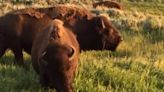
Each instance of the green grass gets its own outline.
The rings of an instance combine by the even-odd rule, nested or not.
[[[132,12],[138,11],[139,12],[144,12],[146,14],[147,13],[157,15],[164,15],[164,3],[149,2],[123,2],[124,9],[127,10],[131,11]]]
[[[125,40],[121,43],[116,52],[104,51],[90,51],[82,52],[80,56],[79,66],[73,85],[76,92],[163,92],[164,88],[164,33],[159,33],[157,30],[152,33],[146,33],[141,31],[137,32],[128,30],[130,31],[123,31],[122,33]],[[26,54],[24,55],[26,63],[30,66],[30,70],[27,71],[12,64],[14,58],[10,51],[4,57],[0,59],[0,91],[3,92],[44,92],[44,90],[39,83],[39,79],[33,69],[31,65],[30,57]],[[51,89],[47,91],[52,91]]]
[[[116,52],[104,51],[83,51],[80,55],[78,70],[76,74],[75,79],[73,85],[75,92],[163,92],[164,88],[164,30],[121,30],[121,33],[124,39],[124,40],[119,46]],[[39,79],[32,67],[31,62],[30,56],[24,53],[24,57],[26,64],[30,67],[29,72],[13,64],[14,58],[12,53],[9,50],[0,60],[0,92],[46,92],[50,92],[54,90],[49,89],[47,90],[43,89],[39,83]],[[138,3],[126,2],[125,10],[134,13],[131,11],[136,10],[142,12],[158,15],[164,14],[164,7],[161,3],[156,6],[155,7],[155,3],[144,3],[142,2]],[[159,10],[157,6],[161,7]]]
[[[152,43],[152,41],[148,34],[137,33],[133,32],[125,32],[123,33],[125,40],[119,47],[117,52],[99,51],[100,52],[92,51],[84,52],[81,54],[79,71],[76,77],[75,83],[75,87],[77,91],[84,92],[163,92],[164,88],[164,56],[164,42],[161,40],[154,43]],[[164,34],[159,35],[162,37],[163,35]],[[159,36],[158,32],[156,35]]]

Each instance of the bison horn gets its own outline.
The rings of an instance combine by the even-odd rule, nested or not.
[[[94,23],[96,24],[98,28],[103,29],[105,28],[105,24],[103,18],[100,16],[96,16],[94,19]]]
[[[103,20],[100,16],[101,24],[102,28],[105,29],[105,25]]]
[[[46,52],[45,50],[42,54],[42,57],[45,56]]]
[[[50,32],[54,31],[54,29],[53,25],[50,25]]]
[[[41,64],[41,65],[46,66],[48,65],[48,62],[42,58],[45,56],[46,52],[44,51],[41,56],[41,62],[40,60]]]

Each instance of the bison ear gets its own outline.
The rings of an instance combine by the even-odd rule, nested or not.
[[[106,28],[102,17],[98,16],[94,18],[93,19],[94,26],[96,26],[96,28],[101,29],[105,29]]]

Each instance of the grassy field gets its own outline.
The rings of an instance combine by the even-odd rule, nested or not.
[[[164,90],[164,29],[155,29],[150,31],[144,30],[121,30],[120,28],[124,40],[119,46],[116,52],[104,51],[88,51],[80,53],[79,65],[73,85],[75,92],[163,92]],[[9,50],[0,60],[0,92],[46,92],[50,92],[55,91],[50,89],[48,90],[44,90],[39,83],[38,77],[32,68],[30,56],[24,53],[24,57],[27,64],[28,64],[31,70],[27,71],[14,65],[13,64],[14,56]],[[143,6],[143,3],[139,4],[135,3],[130,3],[126,2],[127,6],[125,7],[125,11],[132,13],[132,10],[138,10],[139,12],[143,12],[147,11],[154,16],[161,16],[163,10],[159,11],[158,8],[164,7],[164,4],[159,4],[159,6],[153,6],[153,3],[146,3],[146,6]],[[144,8],[146,7],[157,7],[155,8]],[[154,11],[153,9],[157,9],[158,11]],[[137,5],[134,8],[133,5]]]

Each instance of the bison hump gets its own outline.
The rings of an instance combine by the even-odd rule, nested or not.
[[[43,17],[45,14],[40,12],[33,8],[25,8],[27,9],[16,10],[9,13],[17,15],[22,14],[28,15],[34,17],[38,19],[43,18]]]

